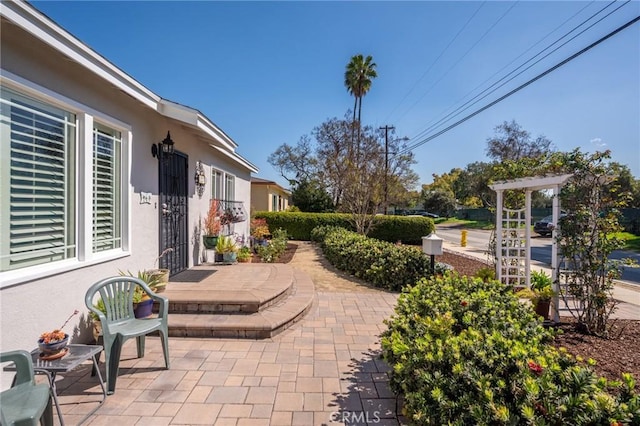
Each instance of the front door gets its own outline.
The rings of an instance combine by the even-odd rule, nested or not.
[[[159,167],[160,231],[160,242],[159,253],[163,253],[167,249],[171,249],[159,261],[160,267],[170,269],[171,276],[188,268],[188,179],[188,156],[176,151],[173,155],[160,159]]]

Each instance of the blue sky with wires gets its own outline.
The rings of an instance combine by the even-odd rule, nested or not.
[[[442,135],[423,143],[434,134],[510,91],[640,15],[640,1],[463,2],[211,2],[76,2],[36,1],[37,8],[158,95],[200,110],[239,144],[239,153],[261,168],[258,176],[287,184],[265,160],[281,143],[293,144],[329,117],[343,117],[354,101],[343,86],[345,66],[353,54],[373,55],[378,74],[363,102],[362,122],[375,127],[393,125],[398,137],[408,137],[418,162],[415,167],[423,183],[430,183],[432,173],[441,174],[475,161],[485,161],[486,140],[503,121],[515,120],[534,136],[545,135],[562,151],[578,147],[587,152],[611,148],[614,160],[628,165],[635,176],[640,177],[640,23],[636,23],[539,80]]]

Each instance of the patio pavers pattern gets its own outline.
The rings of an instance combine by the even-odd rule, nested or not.
[[[396,415],[396,400],[388,385],[388,367],[379,357],[379,334],[386,328],[382,321],[392,314],[398,295],[384,292],[317,292],[317,298],[309,314],[300,322],[272,339],[256,340],[170,338],[171,370],[163,370],[162,350],[158,338],[148,338],[145,358],[135,359],[135,341],[125,343],[116,391],[86,424],[151,425],[314,425],[353,424],[399,425]],[[66,423],[73,424],[94,407],[100,390],[87,365],[57,382]]]

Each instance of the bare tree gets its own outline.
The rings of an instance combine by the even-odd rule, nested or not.
[[[513,120],[510,122],[505,121],[494,129],[496,136],[487,139],[487,145],[486,154],[491,158],[500,162],[508,160],[512,160],[516,161],[528,157],[537,157],[548,154],[554,150],[551,141],[542,135],[533,140],[530,133],[522,128],[519,124]]]

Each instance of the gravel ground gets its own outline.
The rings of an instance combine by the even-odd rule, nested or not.
[[[611,380],[619,380],[623,372],[631,373],[636,381],[636,390],[640,390],[640,321],[628,320],[619,320],[612,322],[612,336],[608,339],[585,335],[575,330],[573,317],[561,317],[561,323],[557,326],[563,333],[556,337],[555,345],[564,347],[575,356],[580,356],[586,360],[592,357],[596,362],[594,369],[599,375]],[[318,249],[314,245],[304,242],[290,242],[278,263],[287,263],[291,262],[298,248],[298,244],[302,244],[300,256],[293,262],[296,267],[300,267],[310,274],[318,290],[327,291],[344,291],[350,289],[354,291],[379,291],[368,286],[360,280],[341,273],[326,262]],[[456,271],[462,275],[472,276],[480,269],[487,266],[485,262],[455,253],[445,251],[442,256],[436,256],[436,260],[453,266]],[[255,254],[251,262],[261,262]]]

